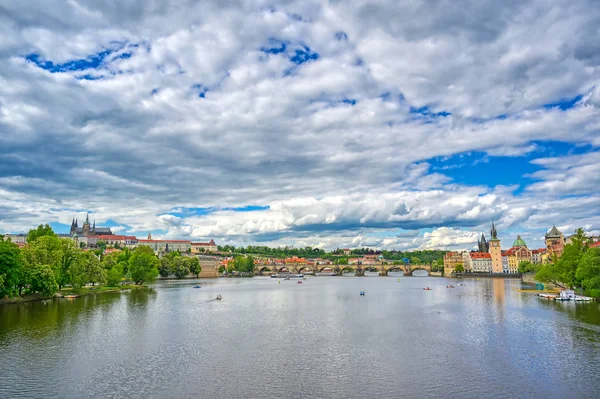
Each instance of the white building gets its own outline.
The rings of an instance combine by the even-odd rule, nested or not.
[[[472,269],[474,273],[492,273],[492,261],[491,254],[484,252],[470,252],[470,256],[472,264]]]

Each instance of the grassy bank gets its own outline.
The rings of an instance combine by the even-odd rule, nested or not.
[[[34,301],[45,300],[55,298],[59,298],[66,295],[75,295],[79,296],[92,295],[108,292],[118,292],[133,289],[148,288],[144,285],[123,285],[118,287],[100,286],[88,286],[79,288],[65,287],[54,296],[52,297],[44,296],[41,294],[30,294],[14,297],[0,298],[0,305],[5,304],[11,304]]]

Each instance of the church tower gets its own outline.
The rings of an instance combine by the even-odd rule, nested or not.
[[[501,243],[497,236],[497,232],[494,223],[492,222],[491,234],[491,238],[489,242],[489,252],[491,256],[492,260],[492,273],[503,273],[502,259],[501,248]]]
[[[89,214],[87,214],[86,217],[86,219],[83,225],[83,231],[82,229],[83,236],[87,237],[88,236],[90,235],[90,229]]]

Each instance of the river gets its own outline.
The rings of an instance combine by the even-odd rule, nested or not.
[[[556,303],[518,292],[520,280],[464,279],[466,287],[445,288],[459,281],[430,277],[364,277],[311,277],[301,284],[262,277],[253,278],[201,280],[202,288],[194,289],[195,281],[158,282],[150,289],[119,293],[107,293],[70,300],[62,299],[0,306],[0,398],[380,398],[598,398],[600,387],[600,303]],[[219,294],[224,298],[220,301],[212,300]]]

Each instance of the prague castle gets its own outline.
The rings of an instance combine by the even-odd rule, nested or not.
[[[89,218],[89,214],[88,214],[84,223],[82,227],[78,227],[78,223],[77,219],[73,219],[70,229],[70,236],[76,235],[86,237],[92,237],[102,235],[113,235],[112,231],[107,227],[96,227],[94,219],[93,225],[90,225]]]

